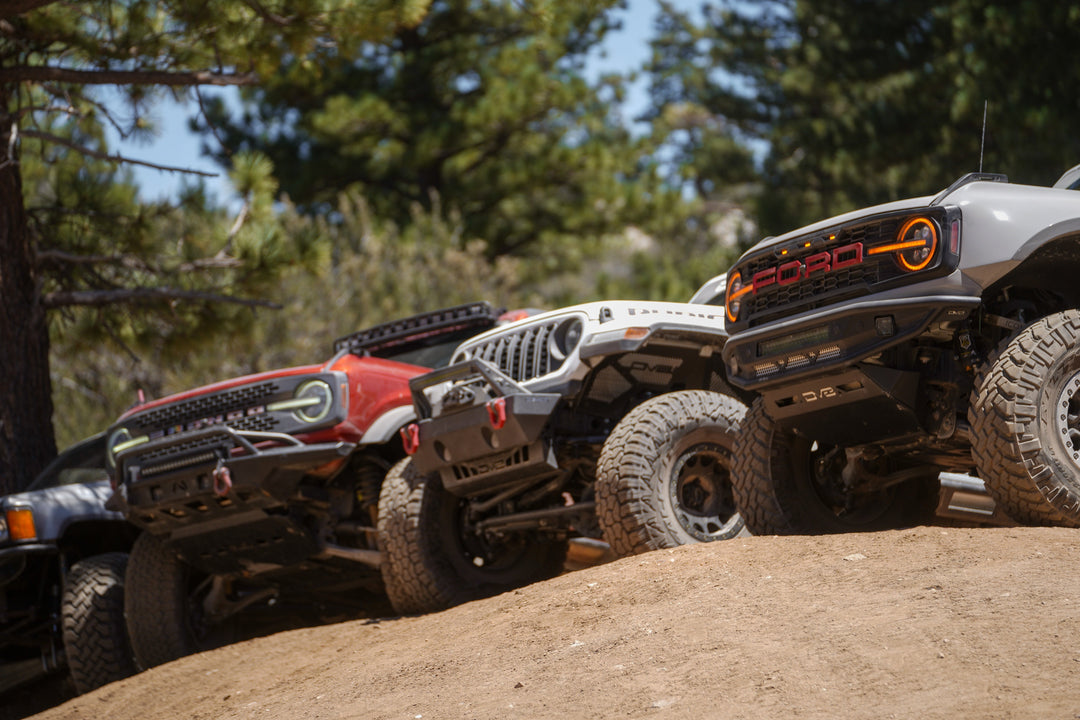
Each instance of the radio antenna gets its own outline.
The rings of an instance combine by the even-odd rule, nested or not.
[[[984,100],[984,112],[982,128],[982,134],[980,148],[979,173],[981,173],[983,168],[983,159],[985,143],[985,137],[987,114],[988,100]]]

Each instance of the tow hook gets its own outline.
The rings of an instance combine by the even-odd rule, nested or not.
[[[213,472],[213,489],[216,496],[221,497],[225,496],[232,487],[232,482],[231,473],[224,460],[219,458],[217,465]]]
[[[401,428],[400,433],[404,448],[405,453],[411,456],[417,452],[419,445],[419,427],[417,423],[411,423],[407,426]]]
[[[505,398],[500,397],[489,401],[486,405],[490,423],[493,429],[497,430],[502,428],[505,424],[507,419]]]

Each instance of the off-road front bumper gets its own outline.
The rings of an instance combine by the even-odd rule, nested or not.
[[[496,490],[559,472],[551,442],[542,435],[562,396],[556,393],[532,393],[484,360],[472,359],[415,378],[409,382],[419,420],[405,430],[405,444],[417,469],[423,473],[439,472],[445,488],[456,495],[467,496]],[[455,382],[454,388],[442,398],[437,414],[423,390],[447,382]]]
[[[211,572],[231,572],[251,569],[261,564],[289,565],[319,552],[316,540],[285,512],[286,503],[294,497],[303,476],[332,467],[352,453],[353,443],[336,442],[307,445],[287,434],[240,431],[224,426],[216,426],[154,440],[119,453],[116,457],[118,486],[106,506],[124,513],[128,520],[144,530],[163,537],[192,564]]]
[[[723,352],[731,384],[760,393],[769,416],[809,432],[816,439],[838,444],[857,444],[923,432],[916,407],[920,373],[861,362],[894,346],[930,332],[940,337],[951,337],[979,303],[979,299],[966,296],[933,296],[884,301],[862,300],[735,334],[728,340]]]

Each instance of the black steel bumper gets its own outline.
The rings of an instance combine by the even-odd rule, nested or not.
[[[558,471],[551,443],[542,433],[562,396],[556,393],[532,393],[483,360],[473,359],[415,378],[409,382],[420,421],[412,429],[414,436],[406,439],[407,450],[411,450],[416,468],[423,473],[439,472],[448,491],[465,496],[497,490],[530,479],[537,479]],[[474,396],[464,391],[458,404],[448,403],[445,397],[437,414],[423,390],[445,382],[457,382],[456,388],[466,387],[471,381],[486,388],[483,394]]]
[[[920,377],[917,372],[893,369],[861,361],[933,329],[943,336],[952,334],[979,304],[979,299],[965,296],[935,296],[887,301],[862,301],[739,333],[730,338],[723,352],[731,384],[760,393],[767,413],[776,420],[799,429],[818,440],[838,444],[851,445],[923,433],[916,408]]]
[[[106,506],[124,513],[130,522],[149,532],[162,536],[191,563],[213,573],[249,570],[261,564],[289,565],[319,552],[315,540],[282,511],[288,501],[295,496],[301,479],[312,471],[349,455],[355,445],[343,442],[307,445],[286,434],[239,431],[220,426],[161,438],[121,452],[116,458],[118,487]],[[265,440],[286,443],[259,447]]]

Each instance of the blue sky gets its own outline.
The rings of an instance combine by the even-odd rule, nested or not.
[[[154,120],[161,132],[153,143],[120,144],[115,147],[125,156],[153,163],[219,173],[219,168],[210,160],[199,155],[199,138],[187,131],[187,118],[195,112],[194,102],[184,105],[165,103],[154,109]],[[592,58],[589,69],[590,73],[626,72],[640,68],[648,56],[653,21],[659,6],[658,0],[629,0],[627,10],[619,13],[623,28],[609,36],[602,50]],[[173,197],[185,180],[181,173],[164,172],[132,165],[144,198]],[[218,194],[224,205],[236,199],[227,179],[220,176],[205,180],[211,192]],[[631,90],[626,107],[626,116],[631,117],[645,105],[645,83],[640,80]],[[673,6],[686,11],[697,11],[703,0],[672,0]]]

